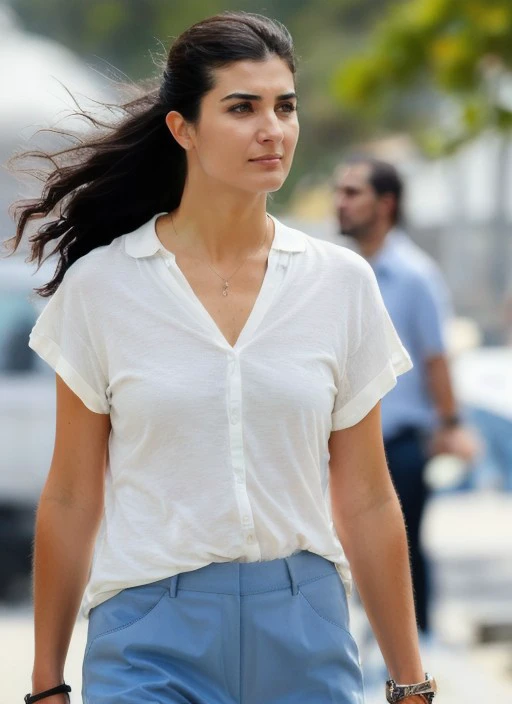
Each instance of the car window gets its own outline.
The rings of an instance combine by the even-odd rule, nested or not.
[[[11,291],[0,291],[0,373],[15,373],[30,372],[45,373],[47,369],[51,372],[50,368],[28,346],[28,338],[39,312],[23,293]]]

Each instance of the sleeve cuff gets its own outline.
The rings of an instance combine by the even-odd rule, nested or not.
[[[372,380],[352,399],[342,408],[332,414],[332,431],[348,428],[360,422],[372,409],[397,383],[397,377],[412,368],[413,364],[405,349],[400,353],[395,353],[387,363],[384,369]]]
[[[62,355],[60,348],[54,340],[45,336],[32,332],[29,338],[28,346],[38,354],[63,380],[69,387],[82,401],[87,408],[95,413],[104,414],[108,414],[110,410],[107,400],[103,400],[100,396],[66,360]]]

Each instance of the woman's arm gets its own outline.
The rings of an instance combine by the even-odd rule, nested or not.
[[[73,629],[88,576],[95,537],[103,511],[104,477],[107,459],[110,416],[91,412],[57,375],[56,380],[57,408],[55,446],[49,474],[39,502],[36,522],[34,568],[35,657],[32,680],[32,692],[36,693],[54,687],[64,680],[64,665]],[[67,695],[56,695],[43,700],[47,704],[60,704],[67,701]]]
[[[356,584],[391,677],[400,683],[416,683],[426,679],[420,658],[406,535],[402,511],[388,471],[383,444],[379,403],[362,421],[352,427],[332,432],[329,440],[330,462],[330,480],[333,522],[350,564]],[[407,702],[423,702],[423,697],[410,697]]]

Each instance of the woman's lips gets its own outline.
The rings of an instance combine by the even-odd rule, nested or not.
[[[255,163],[272,164],[276,164],[280,162],[283,156],[279,155],[269,155],[267,156],[259,157],[254,159],[250,159],[250,161]]]

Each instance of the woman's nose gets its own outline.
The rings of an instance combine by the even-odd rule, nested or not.
[[[272,113],[262,117],[262,123],[259,130],[259,141],[268,141],[281,142],[283,139],[283,131],[282,126],[277,115],[272,110]]]

